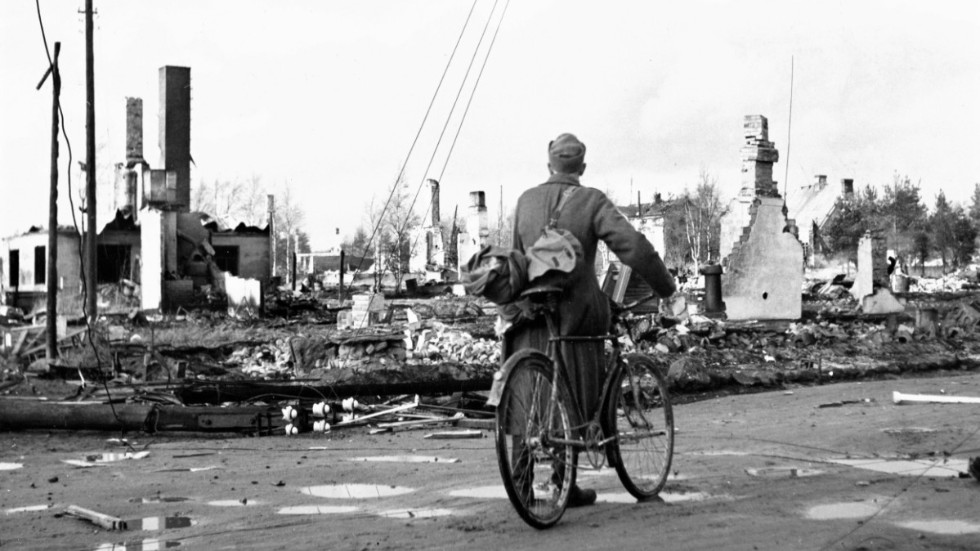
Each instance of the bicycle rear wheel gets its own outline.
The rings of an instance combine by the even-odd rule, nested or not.
[[[673,415],[665,379],[656,364],[642,354],[630,354],[623,358],[624,364],[617,379],[610,387],[610,395],[606,398],[605,430],[616,437],[607,446],[607,454],[625,488],[639,500],[649,499],[657,495],[664,486],[671,466],[673,451]]]
[[[500,472],[508,497],[522,519],[528,524],[539,529],[547,528],[559,521],[567,506],[570,488],[574,483],[575,470],[573,448],[568,442],[574,437],[568,412],[569,394],[559,379],[557,398],[551,408],[553,372],[550,360],[545,355],[535,354],[520,359],[509,373],[496,413],[496,447]],[[565,440],[565,444],[554,444],[554,438]]]

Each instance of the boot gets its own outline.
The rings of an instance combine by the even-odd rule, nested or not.
[[[590,489],[582,489],[576,484],[571,487],[569,494],[568,507],[574,508],[593,505],[597,499],[597,495],[595,491]]]

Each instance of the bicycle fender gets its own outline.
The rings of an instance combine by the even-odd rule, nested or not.
[[[551,360],[547,355],[537,350],[530,350],[526,349],[517,352],[510,356],[500,369],[494,373],[492,386],[486,404],[495,407],[499,404],[501,396],[510,372],[517,363],[528,357],[539,356],[539,359],[546,364],[550,364]]]

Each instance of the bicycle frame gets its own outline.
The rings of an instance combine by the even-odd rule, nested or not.
[[[611,386],[623,369],[628,369],[628,365],[621,361],[622,347],[619,341],[619,335],[609,334],[594,336],[560,336],[557,327],[557,310],[553,306],[544,310],[545,320],[550,336],[546,354],[536,350],[522,350],[514,353],[494,375],[494,380],[487,403],[494,406],[499,405],[500,397],[509,375],[511,369],[525,357],[535,355],[546,356],[549,363],[555,367],[555,372],[551,383],[549,409],[545,418],[553,419],[554,409],[560,385],[559,379],[571,381],[560,346],[561,342],[611,342],[612,350],[607,359],[605,367],[605,374],[600,396],[600,404],[590,419],[586,415],[576,395],[570,394],[571,404],[577,415],[578,424],[572,427],[576,432],[593,423],[599,423],[606,401],[611,399]],[[585,449],[590,443],[580,436],[572,441],[561,438],[550,439],[549,443],[572,446],[578,449]],[[626,334],[630,334],[631,328],[628,320],[618,316],[615,322],[623,324]],[[617,435],[606,436],[593,444],[603,446],[616,439]],[[641,300],[633,305],[640,304],[646,300]],[[551,433],[549,429],[545,434]]]

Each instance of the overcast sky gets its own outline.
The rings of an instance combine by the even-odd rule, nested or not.
[[[413,194],[426,176],[442,175],[442,214],[465,210],[468,191],[485,189],[494,221],[502,187],[505,209],[511,208],[519,192],[546,179],[546,144],[561,132],[575,132],[588,146],[585,184],[613,192],[620,202],[684,191],[703,169],[715,174],[729,198],[739,189],[742,117],[749,114],[764,114],[781,157],[773,172],[782,190],[789,156],[789,193],[818,174],[881,187],[897,172],[919,182],[930,207],[940,188],[954,201],[966,202],[980,176],[980,3],[973,1],[774,1],[701,2],[514,0],[509,5],[451,157],[446,156],[506,1],[479,0],[441,91],[408,164],[405,179]],[[170,1],[96,0],[95,75],[98,164],[105,167],[124,160],[125,96],[144,100],[144,156],[157,168],[158,68],[164,65],[190,66],[192,83],[192,183],[257,175],[273,189],[288,184],[303,206],[315,249],[336,226],[349,235],[362,221],[372,195],[383,198],[404,161],[472,5],[471,1]],[[0,236],[46,224],[50,152],[50,80],[40,92],[34,89],[47,64],[33,0],[5,0],[0,3]],[[81,0],[41,1],[48,42],[62,41],[63,106],[75,161],[85,158],[84,20]],[[492,21],[439,148],[435,147],[487,19]],[[791,57],[794,61],[791,151],[787,152]],[[67,151],[62,143],[61,196],[66,196]],[[85,186],[76,164],[71,170],[73,187]],[[426,210],[428,194],[422,191],[418,211]],[[68,205],[63,202],[61,220],[69,222]]]

